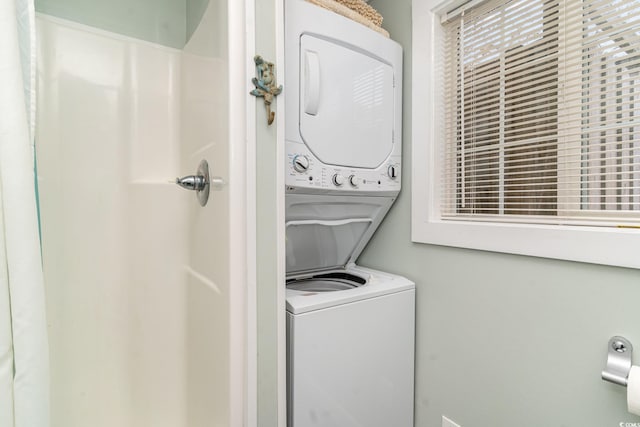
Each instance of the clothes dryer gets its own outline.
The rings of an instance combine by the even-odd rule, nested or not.
[[[303,0],[286,0],[285,5],[285,110],[286,114],[285,145],[287,172],[285,180],[290,192],[323,192],[335,190],[352,194],[371,193],[392,195],[400,192],[401,174],[402,68],[402,48],[398,43],[356,22]]]

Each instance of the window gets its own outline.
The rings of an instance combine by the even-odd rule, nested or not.
[[[413,79],[413,241],[634,267],[639,267],[640,227],[640,0],[495,0],[440,4],[427,0],[414,0]],[[428,160],[426,169],[420,159]]]

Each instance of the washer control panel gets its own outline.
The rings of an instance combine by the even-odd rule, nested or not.
[[[401,186],[401,171],[400,156],[391,156],[381,165],[375,169],[352,168],[341,166],[325,165],[314,157],[306,147],[300,144],[287,142],[286,159],[286,174],[285,183],[287,187],[303,188],[321,190],[335,190],[361,192],[399,191]]]

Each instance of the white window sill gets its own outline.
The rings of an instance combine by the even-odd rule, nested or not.
[[[633,268],[640,268],[640,230],[632,229],[616,229],[600,227],[532,225],[496,223],[474,223],[459,221],[419,221],[414,217],[412,225],[412,240],[416,242],[498,252],[549,258]]]

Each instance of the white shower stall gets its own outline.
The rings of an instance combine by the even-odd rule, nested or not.
[[[248,101],[246,50],[253,30],[246,27],[246,2],[211,0],[196,30],[184,49],[175,49],[41,14],[37,18],[38,50],[38,111],[36,131],[43,256],[51,366],[52,427],[241,426],[251,409],[246,397],[251,391],[251,335],[252,249],[252,183],[246,180],[251,141],[246,122]],[[224,180],[222,188],[212,192],[208,204],[201,208],[194,194],[174,185],[175,176],[194,174],[201,158],[208,160],[212,174]]]

